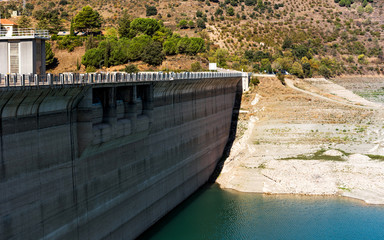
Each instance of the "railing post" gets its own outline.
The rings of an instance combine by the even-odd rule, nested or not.
[[[11,74],[11,85],[12,83],[15,87],[16,83],[15,78],[15,74]]]
[[[9,74],[5,75],[5,86],[8,87],[9,87]]]
[[[53,85],[52,81],[52,77],[51,74],[48,73],[46,76],[47,76],[47,81],[49,86],[52,86]]]
[[[37,74],[35,74],[34,77],[35,86],[39,86],[39,79]]]

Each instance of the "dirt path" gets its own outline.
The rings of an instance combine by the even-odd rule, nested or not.
[[[312,96],[327,101],[345,105],[347,106],[366,109],[378,109],[383,106],[381,105],[376,103],[370,102],[356,95],[342,87],[332,83],[331,82],[324,79],[321,79],[321,81],[325,82],[329,85],[331,85],[332,86],[327,86],[328,89],[337,89],[339,90],[332,93],[340,97],[342,97],[338,100],[332,99],[328,97],[309,91],[302,89],[299,88],[295,86],[293,80],[289,79],[286,79],[286,82],[287,86],[295,90]]]
[[[241,115],[238,132],[243,133],[236,141],[229,157],[217,182],[224,188],[230,188],[244,192],[340,195],[361,199],[369,203],[384,204],[384,187],[380,183],[384,183],[384,115],[380,104],[372,103],[329,81],[320,79],[296,80],[287,80],[287,87],[282,86],[279,81],[273,78],[261,79],[261,83],[249,93],[244,95],[242,110],[249,113]]]

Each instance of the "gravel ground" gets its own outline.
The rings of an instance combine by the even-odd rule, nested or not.
[[[384,204],[384,113],[382,105],[370,102],[356,95],[342,86],[323,79],[287,80],[287,86],[283,86],[279,81],[273,78],[261,79],[260,84],[248,93],[244,94],[242,108],[244,112],[239,121],[239,135],[217,181],[221,187],[234,189],[239,191],[275,194],[285,193],[319,195],[338,195],[356,198],[371,204]]]

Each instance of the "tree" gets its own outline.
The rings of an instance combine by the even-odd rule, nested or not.
[[[205,41],[201,38],[190,38],[189,45],[187,46],[186,53],[190,55],[196,55],[197,53],[204,52],[205,50]]]
[[[74,22],[72,17],[70,27],[70,36],[75,36],[74,29]]]
[[[160,25],[158,21],[156,19],[146,18],[136,18],[131,22],[130,26],[132,30],[143,33],[147,35],[151,36],[157,31],[160,29]]]
[[[166,55],[175,55],[177,53],[177,49],[178,41],[181,39],[173,35],[173,37],[169,38],[165,41],[163,45],[163,49]]]
[[[55,33],[55,34],[62,29],[62,23],[58,15],[58,13],[57,11],[45,12],[41,10],[34,12],[34,14],[35,18],[39,21],[38,24],[38,28],[42,29],[46,29],[49,30],[50,33]]]
[[[105,30],[105,34],[104,34],[106,38],[113,39],[117,39],[118,37],[118,30],[116,28],[110,27]]]
[[[304,76],[303,70],[301,64],[297,62],[296,62],[292,65],[291,72],[290,70],[291,74],[295,75],[300,78],[303,78]]]
[[[187,37],[185,37],[181,38],[178,42],[177,47],[177,52],[180,53],[186,53],[188,52],[188,48],[190,44],[191,40]]]
[[[146,9],[146,16],[152,16],[157,15],[157,8],[154,6],[148,6],[147,4]]]
[[[223,68],[227,67],[227,65],[226,61],[229,55],[228,51],[226,49],[222,49],[221,48],[217,49],[214,55],[215,61],[216,59],[217,64],[219,67],[223,67]]]
[[[81,62],[85,67],[92,66],[96,68],[100,68],[103,64],[104,60],[104,55],[102,50],[98,48],[94,48],[87,51],[85,53],[82,58],[82,60]]]
[[[101,27],[102,23],[102,19],[100,15],[97,11],[94,11],[90,6],[86,6],[82,8],[82,10],[75,16],[74,21],[74,29],[77,30],[82,31],[86,31],[88,34],[91,30],[92,31],[98,30]]]
[[[310,65],[309,61],[302,64],[303,73],[304,77],[312,77],[311,65]]]
[[[261,63],[261,69],[262,71],[266,71],[268,73],[272,72],[272,67],[269,59],[265,58],[263,59],[262,59],[260,63]]]
[[[126,51],[127,51],[127,54],[128,60],[139,60],[141,57],[145,47],[146,46],[152,43],[152,38],[146,35],[142,35],[132,39]]]
[[[52,50],[51,46],[49,42],[46,42],[45,45],[46,64],[47,68],[49,69],[53,67],[57,64],[57,58],[55,58],[55,55]]]
[[[18,27],[21,28],[30,28],[31,26],[31,20],[27,17],[23,15],[23,16],[20,17],[18,21]]]
[[[323,65],[321,65],[319,69],[319,73],[326,78],[330,78],[332,76],[332,72],[331,71],[327,66]]]
[[[86,41],[85,43],[86,51],[90,49],[97,48],[98,44],[94,39],[92,35],[88,36]]]
[[[131,22],[130,16],[126,13],[124,13],[124,15],[119,19],[118,24],[119,25],[118,30],[119,36],[122,37],[130,38],[131,36],[131,30],[130,26]]]
[[[161,65],[161,64],[165,57],[163,52],[162,51],[162,47],[161,43],[153,41],[152,43],[145,46],[141,57],[142,61],[150,65],[156,66]]]

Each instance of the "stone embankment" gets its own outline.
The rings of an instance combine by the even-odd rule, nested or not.
[[[372,204],[384,204],[384,131],[384,112],[382,104],[370,102],[356,95],[352,92],[330,81],[323,79],[287,80],[287,86],[283,86],[276,78],[262,78],[260,84],[243,97],[242,110],[243,114],[240,119],[238,132],[242,134],[236,141],[229,157],[226,161],[222,172],[217,181],[222,188],[231,188],[239,191],[275,194],[338,195],[360,199]]]

